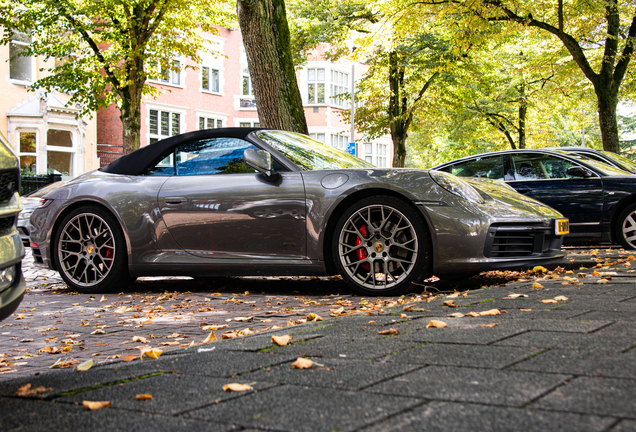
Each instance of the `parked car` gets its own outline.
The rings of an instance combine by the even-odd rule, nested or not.
[[[570,234],[563,240],[567,243],[612,242],[619,243],[625,248],[636,249],[636,177],[616,167],[565,151],[540,149],[524,149],[503,151],[480,154],[440,164],[432,169],[447,172],[462,177],[482,177],[504,181],[519,192],[553,207],[570,220]]]
[[[597,161],[606,163],[628,172],[632,174],[636,174],[636,163],[621,155],[607,151],[601,151],[584,147],[560,147],[556,148],[550,148],[552,149],[584,156]]]
[[[39,206],[42,197],[49,192],[58,188],[65,182],[59,180],[58,182],[52,183],[26,195],[21,197],[22,209],[18,216],[17,228],[24,247],[29,247],[29,234],[28,223],[33,210]]]
[[[24,250],[20,237],[16,228],[16,223],[19,213],[22,209],[19,194],[20,173],[18,160],[5,142],[0,138],[0,320],[4,319],[16,310],[26,291],[26,285],[21,266]]]
[[[557,211],[509,190],[506,185],[488,181],[473,181],[473,185],[447,173],[413,169],[379,169],[340,150],[295,133],[254,128],[226,128],[192,132],[162,140],[128,154],[105,167],[77,178],[44,196],[42,205],[32,212],[30,234],[35,261],[58,271],[70,287],[83,292],[119,290],[137,276],[182,275],[197,277],[237,275],[340,275],[358,293],[379,295],[400,293],[412,288],[412,283],[430,276],[545,263],[565,256],[560,247],[568,224]]]

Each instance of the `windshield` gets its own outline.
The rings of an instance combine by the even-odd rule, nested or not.
[[[630,160],[623,156],[612,152],[605,151],[601,151],[604,155],[613,160],[632,170],[636,173],[636,164]]]
[[[632,173],[615,167],[604,162],[600,162],[596,160],[583,155],[577,154],[568,154],[568,158],[569,157],[573,159],[578,160],[592,167],[601,173],[607,176],[619,176],[632,175]]]
[[[358,168],[373,168],[373,165],[334,147],[329,146],[301,134],[282,131],[274,131],[265,130],[256,132],[257,136],[273,148],[283,154],[295,164],[304,170],[320,170],[335,169]]]

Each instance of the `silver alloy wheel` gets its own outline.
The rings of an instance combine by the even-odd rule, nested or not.
[[[632,211],[623,219],[621,227],[623,237],[628,244],[633,248],[636,248],[636,211]]]
[[[370,289],[386,289],[392,287],[408,276],[412,272],[418,256],[418,239],[414,226],[405,215],[393,207],[386,205],[375,204],[364,207],[354,212],[345,223],[339,235],[338,258],[342,266],[349,277],[362,287]]]
[[[90,287],[100,283],[109,273],[114,263],[116,251],[115,239],[112,230],[102,218],[92,213],[81,213],[72,218],[62,229],[59,239],[57,252],[59,257],[60,269],[69,279],[79,286]]]

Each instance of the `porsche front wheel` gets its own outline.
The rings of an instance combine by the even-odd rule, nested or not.
[[[127,269],[127,260],[125,240],[118,223],[113,216],[99,207],[91,206],[75,209],[64,218],[57,231],[53,248],[55,252],[56,265],[61,276],[70,287],[84,293],[93,293],[106,292],[125,287],[132,281]]]
[[[401,200],[387,196],[365,198],[349,207],[342,215],[337,223],[332,242],[332,253],[337,268],[344,280],[357,292],[366,295],[391,295],[400,294],[413,288],[412,282],[418,281],[430,274],[430,242],[425,222],[420,214]]]
[[[623,210],[617,219],[615,234],[620,244],[626,249],[636,249],[636,204],[632,204]]]

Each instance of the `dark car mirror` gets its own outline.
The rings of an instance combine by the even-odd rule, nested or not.
[[[273,166],[272,158],[270,153],[263,150],[251,149],[246,149],[243,156],[245,164],[263,174],[267,180],[275,180],[280,175],[274,171]]]
[[[572,166],[567,169],[566,174],[569,176],[573,177],[577,177],[588,178],[592,176],[592,173],[585,168],[581,166]]]

